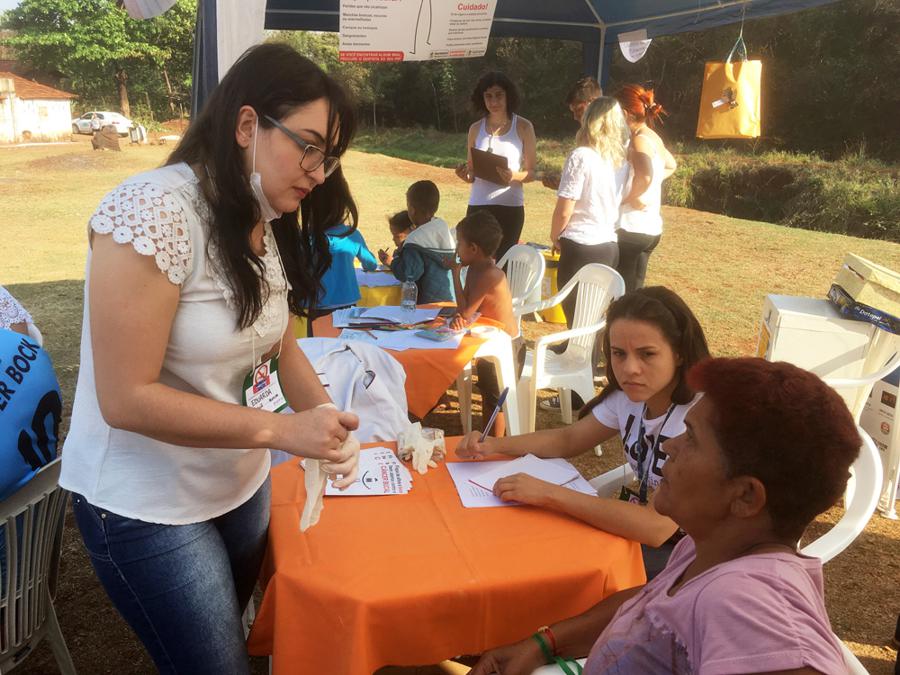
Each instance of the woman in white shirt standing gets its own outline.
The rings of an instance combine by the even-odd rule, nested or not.
[[[660,211],[662,182],[673,174],[678,164],[659,136],[652,128],[665,112],[662,106],[654,100],[654,92],[639,85],[629,84],[614,94],[625,114],[631,137],[628,157],[633,171],[631,186],[623,201],[618,230],[619,258],[617,269],[625,280],[627,292],[642,287],[644,283],[649,257],[661,239],[662,223]]]
[[[628,133],[623,112],[614,98],[600,96],[589,105],[582,118],[582,123],[576,137],[578,147],[569,154],[564,165],[559,187],[557,204],[553,213],[550,238],[554,247],[560,250],[557,282],[561,288],[586,264],[597,263],[615,267],[618,261],[618,247],[615,229],[622,195],[629,169],[626,160]],[[569,328],[573,319],[576,297],[572,292],[562,304]]]
[[[461,179],[472,184],[467,215],[479,210],[487,210],[496,218],[503,232],[503,237],[494,257],[499,260],[510,247],[518,243],[524,224],[524,183],[534,180],[536,163],[536,142],[534,128],[528,120],[517,115],[520,99],[516,85],[501,72],[488,72],[480,78],[471,96],[472,105],[483,117],[470,126],[467,139],[467,163],[457,167],[456,172]],[[508,169],[498,169],[498,181],[490,181],[474,177],[471,147],[505,157]]]
[[[311,305],[329,258],[325,230],[339,222],[356,222],[356,209],[338,163],[355,130],[353,109],[343,89],[311,62],[283,44],[253,47],[229,70],[164,167],[129,178],[107,195],[90,220],[81,362],[70,433],[66,442],[60,484],[73,492],[73,511],[96,572],[111,600],[142,641],[161,673],[247,673],[249,668],[240,618],[257,578],[266,543],[269,509],[269,448],[322,460],[325,472],[343,475],[342,486],[354,480],[359,447],[345,441],[358,422],[355,415],[334,409],[317,376],[293,339],[289,313]]]

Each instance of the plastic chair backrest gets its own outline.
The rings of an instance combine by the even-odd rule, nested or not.
[[[5,672],[19,660],[21,647],[44,629],[56,584],[66,503],[69,493],[58,486],[61,459],[57,458],[40,470],[33,479],[0,504],[0,522],[3,526],[6,549],[4,553],[6,572],[0,584],[0,671]]]
[[[571,328],[576,329],[601,321],[612,301],[622,296],[625,292],[625,283],[617,271],[605,265],[593,263],[582,267],[560,292],[560,296],[568,288],[577,283],[574,316]],[[596,337],[596,332],[570,339],[565,354],[573,354],[573,349],[577,358],[590,359]]]
[[[497,263],[497,266],[505,270],[513,302],[513,308],[521,306],[539,289],[545,272],[545,261],[543,256],[533,247],[526,245],[513,245]]]
[[[874,384],[891,374],[900,367],[900,352],[895,351],[882,368],[870,374],[855,378],[823,378],[828,385],[837,390],[854,389],[858,390],[855,403],[851,409],[851,413],[854,417],[854,421],[858,424],[865,404],[872,390]]]
[[[882,485],[883,471],[879,455],[873,441],[864,430],[858,427],[862,442],[859,455],[851,467],[851,476],[846,493],[844,515],[828,532],[802,548],[802,553],[809,556],[818,557],[825,564],[843,551],[865,528],[877,505]]]

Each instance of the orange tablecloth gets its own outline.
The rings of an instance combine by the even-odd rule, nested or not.
[[[250,654],[272,654],[275,675],[290,673],[369,675],[382,666],[436,663],[459,654],[472,654],[525,637],[538,627],[584,611],[605,596],[645,581],[639,544],[597,530],[571,518],[532,507],[465,509],[461,504],[445,464],[423,476],[413,473],[413,489],[408,495],[375,497],[328,497],[319,523],[302,535],[298,526],[305,498],[302,471],[293,460],[272,470],[272,503],[268,550],[263,575],[268,585],[249,639]],[[457,439],[446,440],[451,453]]]
[[[405,386],[409,411],[422,419],[434,407],[450,385],[454,382],[461,371],[473,358],[478,349],[484,341],[470,335],[464,336],[458,349],[410,349],[403,351],[385,350],[402,365],[407,375]],[[332,326],[332,314],[315,319],[314,324],[314,334],[318,337],[337,337],[340,331]],[[486,319],[479,319],[477,324],[503,327],[499,323]]]

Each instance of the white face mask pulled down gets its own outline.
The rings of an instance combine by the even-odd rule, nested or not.
[[[258,203],[262,219],[267,223],[282,216],[282,212],[276,211],[272,206],[265,195],[262,185],[262,181],[261,174],[256,171],[255,161],[258,133],[258,117],[257,117],[253,139],[252,160],[252,171],[250,177],[250,183],[251,189]]]

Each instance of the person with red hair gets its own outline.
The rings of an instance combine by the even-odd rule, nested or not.
[[[584,674],[668,672],[834,674],[848,672],[837,640],[832,632],[824,605],[822,562],[799,553],[798,540],[815,517],[835,503],[845,489],[851,465],[859,453],[860,438],[851,415],[840,396],[815,375],[787,363],[773,363],[755,358],[723,358],[701,361],[688,371],[687,384],[704,395],[687,413],[684,433],[663,444],[668,457],[655,501],[656,509],[674,520],[686,532],[662,573],[646,585],[613,594],[581,615],[545,627],[520,642],[484,653],[470,675],[531,673],[539,664],[588,655]]]
[[[667,111],[655,100],[654,91],[635,84],[626,84],[615,95],[625,115],[632,136],[628,156],[632,169],[631,187],[623,199],[618,227],[619,258],[617,269],[625,281],[627,291],[643,287],[650,254],[660,242],[662,231],[662,221],[660,211],[662,181],[673,173],[678,165],[653,127]]]

